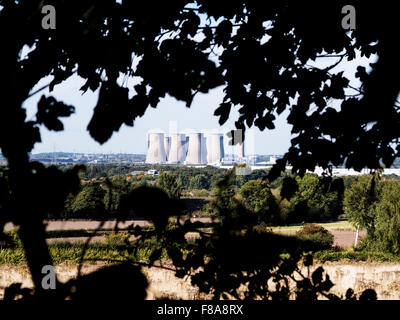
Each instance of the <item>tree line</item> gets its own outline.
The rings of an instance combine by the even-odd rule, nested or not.
[[[397,255],[400,253],[400,181],[383,177],[378,172],[372,175],[364,175],[357,178],[353,183],[350,188],[345,191],[344,204],[345,211],[353,225],[366,230],[368,234],[361,243],[360,247],[369,250],[388,252]]]
[[[254,214],[258,216],[259,222],[269,225],[285,225],[316,222],[331,221],[346,218],[358,225],[369,230],[375,229],[375,223],[371,224],[366,222],[371,215],[375,217],[377,196],[366,204],[358,199],[367,192],[359,190],[361,184],[369,179],[369,175],[336,177],[321,177],[310,173],[295,177],[287,171],[271,183],[264,178],[268,175],[268,169],[255,170],[247,175],[232,175],[232,191],[237,199],[243,202]],[[121,199],[134,189],[141,186],[151,186],[160,188],[167,193],[169,197],[177,199],[190,195],[188,191],[205,190],[204,194],[198,193],[211,199],[216,196],[216,188],[218,181],[225,176],[229,170],[210,167],[200,168],[178,167],[174,166],[163,168],[168,169],[157,176],[146,175],[144,169],[139,175],[130,175],[131,168],[127,169],[128,174],[108,175],[108,171],[113,174],[116,166],[111,165],[105,170],[103,165],[96,169],[96,165],[92,165],[89,170],[81,173],[81,178],[91,178],[94,171],[102,173],[95,176],[99,179],[82,180],[79,192],[75,195],[70,194],[65,201],[65,209],[57,215],[49,215],[48,218],[89,218],[93,219],[116,218],[120,209]],[[380,186],[392,183],[396,186],[398,178],[394,176],[382,176],[376,188],[376,193],[381,195]],[[210,215],[215,215],[212,201],[203,207],[203,211]],[[290,196],[285,194],[289,181],[293,181],[295,185]],[[355,212],[361,213],[365,220],[355,219]],[[368,232],[373,235],[374,231]]]

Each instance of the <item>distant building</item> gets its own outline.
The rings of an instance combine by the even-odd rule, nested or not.
[[[168,164],[183,164],[185,160],[186,156],[186,138],[184,134],[171,134],[171,142],[170,149],[168,157]]]
[[[148,170],[146,173],[146,174],[154,176],[157,175],[159,175],[159,171],[154,169],[150,169],[152,170]]]
[[[270,165],[276,164],[276,157],[272,156],[270,156],[270,158],[268,162],[268,164],[272,164]]]
[[[207,162],[210,164],[218,163],[223,159],[225,155],[224,154],[223,135],[218,133],[214,133],[210,135],[209,139],[209,143],[207,157]]]
[[[189,135],[188,150],[185,162],[187,164],[198,165],[205,164],[204,153],[207,152],[203,149],[206,147],[204,141],[203,134],[201,133],[190,133]]]
[[[149,133],[148,138],[148,149],[146,159],[146,163],[151,164],[163,164],[165,163],[167,159],[164,147],[164,134],[162,133]]]

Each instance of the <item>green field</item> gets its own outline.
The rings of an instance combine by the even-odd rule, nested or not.
[[[356,231],[356,228],[351,225],[347,220],[343,221],[340,221],[324,223],[316,223],[319,225],[323,227],[329,231],[333,231],[352,232]],[[284,226],[272,227],[273,232],[279,233],[290,234],[294,234],[299,230],[301,229],[302,225],[298,225],[294,226]]]

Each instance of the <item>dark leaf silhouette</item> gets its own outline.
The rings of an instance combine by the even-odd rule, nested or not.
[[[55,98],[42,96],[42,97],[38,103],[38,110],[36,115],[37,123],[45,125],[49,130],[60,131],[64,129],[62,122],[57,118],[62,117],[67,117],[71,115],[74,111],[74,107],[65,104],[61,102],[58,102]]]
[[[282,188],[280,194],[282,198],[289,200],[291,199],[293,195],[297,192],[298,188],[298,186],[296,181],[294,178],[286,177],[283,179]]]
[[[143,300],[147,295],[146,290],[148,283],[146,277],[141,273],[140,268],[127,264],[119,264],[105,267],[104,267],[99,270],[86,275],[82,276],[76,280],[70,280],[65,286],[66,294],[73,300],[78,300],[83,301],[89,297],[92,301],[105,302],[125,302],[134,303],[137,301]]]

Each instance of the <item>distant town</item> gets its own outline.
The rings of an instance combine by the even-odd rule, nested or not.
[[[81,153],[59,152],[50,152],[44,153],[30,154],[30,161],[35,161],[40,162],[46,165],[67,166],[71,166],[75,164],[85,164],[92,165],[101,164],[139,166],[141,167],[145,166],[149,168],[162,165],[172,165],[169,163],[159,164],[149,164],[146,160],[146,154],[110,153],[106,154],[96,153]],[[271,168],[282,155],[254,155],[239,159],[236,154],[226,154],[222,161],[210,165],[219,168],[224,168],[228,169],[233,167],[237,163],[246,163],[251,170]],[[333,168],[333,176],[343,176],[365,174],[369,172],[369,169],[364,169],[360,172],[340,166]],[[384,170],[383,174],[400,176],[400,160],[398,157],[395,161],[392,167]],[[208,164],[197,165],[183,163],[174,165],[180,165],[192,167],[206,167]],[[325,172],[318,166],[313,172],[321,176]],[[0,165],[6,165],[6,160],[0,153]],[[286,169],[292,169],[289,165]]]
[[[30,161],[36,161],[51,165],[71,165],[80,163],[81,164],[133,164],[142,165],[146,164],[146,154],[136,154],[116,153],[112,154],[84,153],[51,152],[47,153],[30,154]],[[280,155],[255,155],[253,157],[255,165],[273,165],[278,158],[283,157]],[[226,155],[226,159],[234,159],[236,155]],[[6,160],[0,156],[1,162]]]

